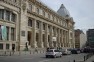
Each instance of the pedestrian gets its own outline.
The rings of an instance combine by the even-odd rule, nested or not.
[[[13,55],[15,51],[15,47],[13,45],[12,49]]]

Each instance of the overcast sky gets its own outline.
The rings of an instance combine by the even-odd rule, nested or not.
[[[90,29],[94,28],[94,0],[40,0],[47,5],[47,6],[51,8],[55,11],[57,11],[61,5],[61,4],[65,4],[64,5],[69,12],[71,16],[72,17],[73,17],[75,24],[75,29],[81,29],[85,31],[87,31],[85,30],[92,28]]]

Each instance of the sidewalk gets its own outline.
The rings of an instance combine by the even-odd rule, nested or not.
[[[12,51],[6,51],[8,52],[4,51],[0,51],[0,56],[12,56],[23,55],[27,55],[36,54],[45,53],[45,51],[37,51],[39,52],[31,51],[17,51],[13,53]]]
[[[94,60],[94,54],[92,57],[85,61],[86,62],[93,62]]]

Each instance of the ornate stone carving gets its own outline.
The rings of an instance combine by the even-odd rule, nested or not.
[[[26,9],[26,0],[23,0],[22,3],[22,8],[24,12]]]

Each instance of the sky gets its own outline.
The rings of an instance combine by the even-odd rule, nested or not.
[[[39,0],[41,1],[53,10],[56,11],[60,8],[61,4],[65,4],[64,5],[69,12],[71,16],[72,17],[73,17],[75,24],[75,29],[80,29],[84,31],[84,32],[88,30],[89,29],[94,29],[94,0]]]

